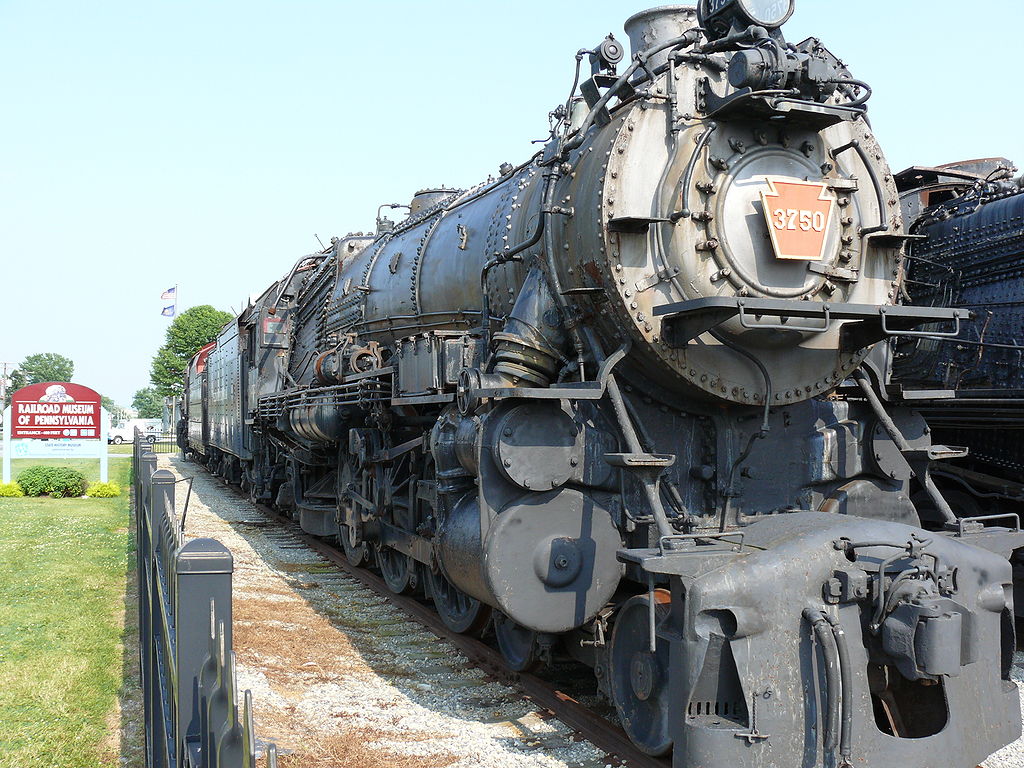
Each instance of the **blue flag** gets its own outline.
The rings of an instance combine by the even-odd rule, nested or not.
[[[172,305],[164,307],[161,314],[166,317],[175,317],[175,305]]]

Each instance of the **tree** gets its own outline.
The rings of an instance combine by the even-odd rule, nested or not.
[[[146,387],[135,392],[132,402],[132,406],[137,412],[139,418],[162,418],[163,414],[163,398],[157,391],[155,387]]]
[[[23,387],[33,384],[48,382],[69,382],[74,374],[74,361],[57,353],[39,353],[27,356],[18,367],[10,374],[10,385],[8,389],[8,401],[13,393]]]
[[[201,348],[215,339],[222,326],[232,319],[232,315],[208,305],[200,305],[187,310],[175,318],[167,330],[165,343],[158,350],[151,365],[151,381],[158,396],[176,396],[182,392],[182,379],[189,360]]]

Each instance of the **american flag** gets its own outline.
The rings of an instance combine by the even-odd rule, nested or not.
[[[176,295],[176,285],[166,290],[161,294],[160,298],[164,300],[175,299]]]

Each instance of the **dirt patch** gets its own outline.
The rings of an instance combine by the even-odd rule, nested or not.
[[[286,755],[279,757],[279,767],[284,768],[335,768],[351,766],[361,768],[447,768],[456,762],[456,758],[413,758],[366,746],[365,742],[355,740],[351,738],[337,736],[325,738],[316,738],[309,746],[312,757],[295,755]],[[359,734],[371,742],[384,738],[386,734],[375,734],[371,731],[365,731]],[[433,737],[429,734],[423,734],[423,741]]]

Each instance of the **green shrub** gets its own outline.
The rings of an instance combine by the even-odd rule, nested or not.
[[[97,498],[110,498],[119,496],[121,493],[121,488],[117,483],[111,482],[101,483],[103,482],[96,482],[89,485],[86,491],[86,496]]]
[[[55,468],[46,466],[32,466],[17,475],[17,482],[27,496],[39,496],[49,492],[51,481]]]
[[[20,485],[16,482],[4,484],[0,483],[0,497],[23,497],[25,494]]]
[[[37,496],[49,494],[55,498],[83,496],[87,487],[87,481],[81,472],[65,467],[32,466],[20,473],[17,478],[17,482],[27,496]]]
[[[81,472],[65,467],[55,468],[54,478],[51,482],[50,495],[55,498],[70,497],[79,497],[85,494],[88,484],[87,480]]]

